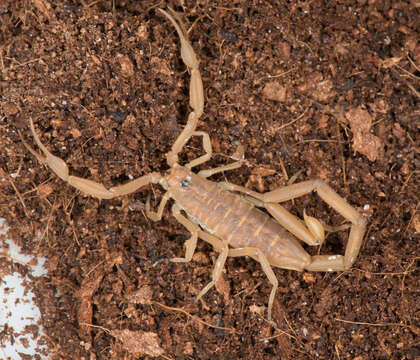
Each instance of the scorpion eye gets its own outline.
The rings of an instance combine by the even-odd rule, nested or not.
[[[189,179],[185,179],[181,181],[181,186],[185,188],[189,186],[190,182]]]

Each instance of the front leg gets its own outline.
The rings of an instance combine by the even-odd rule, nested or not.
[[[42,151],[43,155],[40,154],[25,142],[22,136],[21,137],[23,143],[28,150],[42,163],[46,165],[59,177],[70,185],[76,188],[85,194],[93,196],[100,199],[112,199],[112,198],[133,193],[142,187],[151,183],[157,184],[162,177],[159,173],[154,172],[124,184],[106,189],[103,184],[87,179],[70,175],[68,167],[64,160],[50,153],[47,148],[43,145],[35,131],[34,125],[32,119],[30,119],[30,126],[32,134],[38,146]]]
[[[201,131],[196,131],[192,134],[195,136],[202,136],[202,141],[205,154],[191,161],[187,164],[186,163],[185,168],[190,169],[208,161],[212,156],[212,148],[210,138],[207,132]]]

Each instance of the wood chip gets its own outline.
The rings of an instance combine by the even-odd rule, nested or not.
[[[128,301],[134,304],[150,304],[152,299],[153,292],[150,286],[146,285],[145,285],[136,291],[128,295],[127,298]]]
[[[351,129],[353,133],[353,149],[358,152],[366,156],[370,161],[374,161],[383,154],[383,143],[378,137],[374,135],[369,132],[371,128],[372,124],[372,118],[368,111],[365,110],[360,107],[352,109],[345,114],[346,118],[350,125]]]
[[[139,356],[148,355],[154,357],[160,356],[164,354],[164,350],[160,346],[159,342],[159,338],[157,334],[152,332],[136,331],[131,331],[127,329],[123,330],[115,330],[111,331],[111,335],[117,339],[122,342],[123,346],[127,351],[135,356]]]
[[[286,99],[286,88],[281,85],[280,83],[276,82],[271,82],[266,84],[263,90],[263,96],[268,99],[271,100],[280,102],[284,102]]]

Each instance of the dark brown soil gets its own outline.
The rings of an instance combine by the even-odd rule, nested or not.
[[[418,1],[190,1],[170,2],[182,15],[201,65],[206,101],[199,128],[209,133],[216,154],[206,167],[228,163],[239,142],[246,147],[246,163],[242,168],[214,177],[214,181],[226,180],[263,192],[286,184],[295,173],[298,181],[319,177],[325,180],[365,216],[369,226],[355,267],[343,273],[316,273],[274,270],[280,283],[272,314],[280,329],[273,329],[265,319],[270,285],[257,262],[247,258],[228,259],[223,281],[196,305],[193,298],[209,280],[217,253],[202,240],[191,264],[172,264],[168,259],[181,255],[188,232],[166,210],[163,219],[155,224],[144,216],[144,202],[151,191],[157,199],[163,194],[158,185],[119,199],[103,201],[81,195],[44,167],[24,147],[17,131],[34,147],[29,128],[30,117],[47,148],[68,163],[72,174],[102,182],[108,187],[148,173],[167,170],[165,156],[184,125],[189,109],[188,89],[189,77],[180,58],[179,41],[172,26],[155,8],[167,6],[156,1],[119,1],[114,12],[110,1],[32,0],[2,0],[0,4],[0,214],[10,224],[10,236],[28,251],[48,258],[49,275],[35,284],[52,359],[149,359],[155,355],[165,359],[410,359],[419,358],[419,245],[420,9]],[[290,211],[302,217],[303,210],[333,225],[344,221],[313,194],[286,205]],[[327,254],[343,253],[348,232],[330,234],[321,252]],[[187,144],[181,161],[201,155],[201,143],[195,140]],[[319,250],[307,248],[312,255]]]

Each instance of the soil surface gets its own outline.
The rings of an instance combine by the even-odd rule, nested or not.
[[[279,285],[272,313],[278,329],[268,324],[266,310],[271,287],[259,263],[249,258],[229,258],[219,285],[195,304],[194,298],[209,281],[218,252],[201,240],[191,263],[173,264],[168,259],[182,255],[189,232],[174,219],[168,206],[161,221],[153,222],[143,214],[148,193],[155,207],[163,193],[158,184],[119,199],[101,200],[85,196],[58,178],[25,148],[19,134],[35,149],[28,121],[32,118],[38,135],[51,153],[64,159],[73,175],[89,178],[110,187],[154,171],[163,172],[168,169],[165,156],[185,124],[189,111],[189,75],[180,57],[179,40],[173,27],[156,8],[167,4],[156,1],[118,1],[114,9],[111,1],[2,0],[0,4],[0,216],[8,220],[10,236],[28,251],[48,258],[48,275],[36,282],[37,301],[42,313],[51,359],[348,359],[415,359],[419,357],[419,245],[420,7],[416,0],[408,1],[183,1],[169,2],[182,17],[198,57],[205,90],[205,111],[197,128],[209,133],[215,155],[201,169],[230,163],[239,143],[246,148],[243,167],[212,177],[214,181],[228,181],[262,192],[316,177],[326,181],[364,216],[369,224],[358,259],[351,269],[342,273],[302,272],[274,269]],[[343,218],[312,194],[284,204],[289,211],[301,217],[305,212],[333,226],[345,223]],[[343,254],[349,231],[330,233],[321,249],[304,246],[310,254]],[[200,138],[191,140],[183,149],[181,164],[203,154]]]

